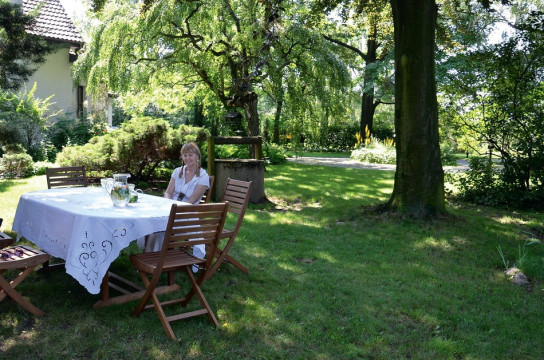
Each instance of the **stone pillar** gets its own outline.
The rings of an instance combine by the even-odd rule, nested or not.
[[[219,201],[222,197],[227,180],[229,178],[245,181],[252,181],[252,190],[250,198],[250,203],[260,203],[266,200],[264,192],[264,160],[246,159],[215,159],[215,196],[214,200]]]

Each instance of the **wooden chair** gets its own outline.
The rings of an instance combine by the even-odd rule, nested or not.
[[[5,248],[3,247],[13,243],[13,239],[2,232],[0,232],[0,266],[0,302],[8,296],[27,310],[36,316],[44,315],[44,312],[22,297],[15,289],[37,266],[44,263],[49,260],[49,255],[45,253],[28,246],[16,246]],[[13,269],[22,270],[15,279],[9,282],[3,276],[4,272]]]
[[[48,189],[63,187],[87,187],[88,183],[84,166],[71,166],[73,167],[68,167],[46,168],[46,174]],[[64,262],[52,264],[48,261],[43,266],[42,271],[49,271],[55,269],[60,269],[64,267]]]
[[[206,191],[202,197],[200,201],[200,204],[209,203],[211,200],[214,182],[215,177],[213,176],[209,176],[209,187]]]
[[[84,166],[74,166],[70,167],[46,168],[46,174],[48,189],[56,187],[86,187],[88,183]]]
[[[171,210],[164,241],[160,252],[150,252],[131,255],[130,260],[140,274],[146,290],[137,307],[133,312],[133,316],[137,316],[145,309],[154,307],[169,338],[175,339],[175,335],[171,327],[170,322],[195,316],[207,314],[213,325],[218,326],[217,320],[200,287],[204,280],[213,260],[212,252],[216,249],[226,216],[228,204],[222,203],[215,204],[181,205],[173,204]],[[170,281],[173,282],[173,271],[184,270],[192,287],[183,298],[160,302],[155,289],[162,273],[168,273]],[[163,307],[170,305],[180,304],[185,307],[196,294],[201,304],[200,309],[169,316],[165,314]],[[203,243],[209,251],[205,260],[192,255],[191,247]],[[195,280],[192,270],[193,264],[201,267],[199,277]],[[146,305],[151,298],[152,304]]]
[[[228,254],[233,244],[243,221],[244,217],[250,198],[252,187],[252,183],[250,180],[249,182],[228,178],[226,183],[225,190],[222,196],[221,202],[229,202],[228,212],[234,214],[236,221],[232,229],[223,229],[220,239],[228,239],[224,247],[218,246],[213,256],[217,259],[207,273],[207,279],[209,279],[218,269],[224,261],[226,261],[234,266],[244,273],[247,273],[249,270],[235,259]]]

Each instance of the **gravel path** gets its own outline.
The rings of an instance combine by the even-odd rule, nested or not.
[[[348,158],[315,157],[294,157],[292,158],[288,158],[288,161],[311,165],[318,165],[339,167],[367,169],[379,170],[394,171],[397,165],[381,164],[376,164],[364,163]],[[468,163],[464,160],[459,160],[459,166],[444,166],[444,171],[448,173],[454,173],[468,170]]]

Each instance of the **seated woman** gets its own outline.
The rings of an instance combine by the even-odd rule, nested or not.
[[[205,192],[209,187],[209,177],[206,171],[200,167],[200,163],[201,155],[200,150],[195,143],[191,142],[184,145],[181,150],[183,163],[184,165],[174,170],[168,186],[165,192],[165,197],[194,204],[198,204]]]
[[[174,170],[167,188],[164,195],[167,198],[194,204],[199,204],[200,200],[205,192],[209,187],[209,177],[206,171],[200,167],[201,159],[201,152],[197,145],[193,142],[189,142],[183,146],[181,152],[183,165]],[[138,239],[138,245],[146,252],[159,251],[162,245],[165,233],[163,232],[153,233],[142,238]],[[194,246],[193,253],[196,257],[204,258],[205,254],[205,249],[203,245]]]

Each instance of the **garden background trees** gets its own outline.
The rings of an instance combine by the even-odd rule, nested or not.
[[[530,207],[538,206],[544,198],[544,96],[543,88],[544,70],[544,13],[528,1],[513,8],[511,24],[512,33],[509,38],[494,44],[485,44],[451,58],[447,63],[449,67],[443,89],[448,95],[444,100],[444,118],[461,134],[468,140],[466,146],[471,146],[481,153],[489,152],[499,159],[504,168],[494,168],[492,163],[473,162],[469,181],[463,181],[461,187],[467,200],[490,205],[504,205]]]
[[[221,104],[225,113],[234,114],[234,120],[239,109],[246,119],[249,135],[260,134],[259,105],[264,91],[267,95],[267,111],[273,104],[274,139],[278,140],[280,124],[297,138],[302,132],[329,125],[328,116],[347,108],[342,88],[344,69],[350,58],[337,49],[334,54],[319,35],[327,28],[326,17],[308,14],[305,3],[285,3],[277,1],[254,2],[250,1],[192,2],[168,1],[145,1],[142,8],[117,1],[107,2],[100,16],[102,23],[96,27],[93,39],[80,62],[79,74],[87,78],[90,90],[109,90],[133,96],[123,99],[128,107],[145,107],[152,103],[164,108],[180,108],[196,99],[207,102],[199,111],[204,117],[209,104]],[[390,0],[391,12],[394,25],[395,53],[395,117],[397,164],[394,189],[388,208],[419,217],[444,212],[444,175],[442,170],[438,115],[436,65],[438,60],[441,68],[456,47],[462,51],[483,41],[488,18],[483,21],[475,15],[490,5],[490,1],[482,1],[484,7],[468,2],[417,0],[404,2]],[[361,1],[344,7],[353,11],[367,11],[365,19],[371,19],[369,8],[377,14],[386,10],[386,2]],[[342,1],[324,1],[320,8],[332,10]],[[376,37],[372,27],[364,26],[369,41]],[[374,89],[371,79],[370,75],[364,79],[364,89]],[[367,42],[370,52],[375,44]],[[472,30],[465,33],[465,26]],[[367,100],[373,97],[369,91]]]
[[[392,104],[393,90],[393,81],[392,77],[393,71],[392,59],[393,55],[393,27],[391,9],[387,0],[372,2],[341,3],[335,11],[335,17],[340,18],[335,24],[326,28],[324,37],[333,43],[341,46],[359,56],[364,63],[364,67],[356,70],[360,77],[356,78],[357,84],[361,91],[361,107],[359,125],[359,133],[363,144],[367,143],[374,134],[374,115],[377,107],[381,104]],[[316,10],[320,11],[322,6],[326,6],[323,10],[328,10],[329,4],[318,3]]]
[[[94,30],[92,38],[76,67],[79,78],[86,79],[89,91],[97,96],[105,90],[133,96],[130,105],[128,95],[125,99],[127,105],[142,108],[153,102],[166,110],[186,107],[188,100],[199,97],[210,103],[217,102],[222,104],[228,119],[239,119],[238,110],[246,121],[248,135],[261,135],[258,100],[264,82],[271,83],[270,94],[281,100],[281,88],[302,90],[302,95],[289,110],[300,109],[309,94],[319,98],[316,89],[321,88],[321,94],[340,89],[335,85],[349,78],[343,62],[333,60],[337,56],[325,45],[326,41],[318,37],[304,25],[304,8],[302,4],[273,1],[236,0],[230,1],[195,1],[187,2],[167,0],[145,2],[143,8],[123,1],[107,1],[98,14],[101,22]],[[326,63],[318,73],[315,66],[303,66],[313,61]],[[321,80],[329,75],[332,86]]]

